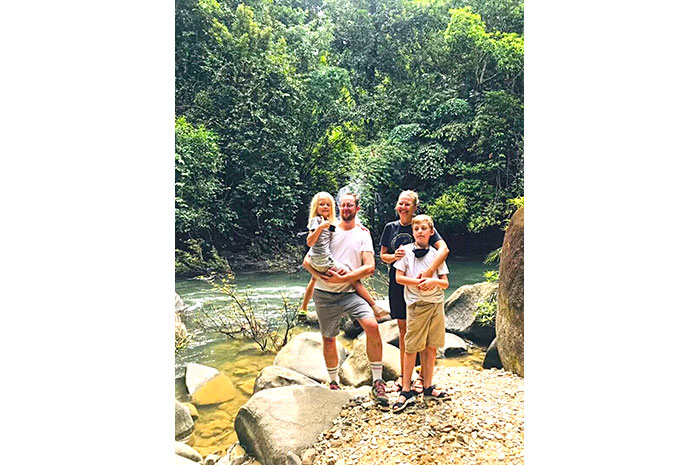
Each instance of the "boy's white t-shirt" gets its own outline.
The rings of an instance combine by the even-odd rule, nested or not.
[[[398,270],[403,271],[406,277],[415,278],[429,267],[434,261],[437,256],[437,251],[434,247],[430,246],[427,254],[424,257],[418,258],[414,254],[412,245],[403,246],[406,253],[403,258],[394,262],[393,266]],[[426,302],[437,303],[443,301],[444,297],[444,292],[441,288],[437,287],[430,291],[421,291],[415,286],[404,286],[404,298],[407,306],[419,301]],[[432,277],[436,278],[440,275],[447,275],[449,271],[444,261],[438,268]]]
[[[362,252],[371,252],[374,254],[372,239],[368,229],[360,225],[356,225],[355,227],[349,230],[345,230],[338,226],[332,236],[330,247],[331,254],[334,259],[347,267],[352,271],[362,266]],[[330,284],[318,279],[314,288],[330,292],[354,292],[353,286],[349,283]]]

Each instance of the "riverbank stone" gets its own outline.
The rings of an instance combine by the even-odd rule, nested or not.
[[[187,309],[187,305],[186,305],[181,297],[175,291],[175,300],[174,304],[175,308],[175,312],[181,313],[185,311]]]
[[[195,394],[194,393],[208,382],[221,373],[215,368],[195,363],[186,363],[186,369],[185,382],[189,395]]]
[[[379,332],[383,343],[386,343],[398,348],[399,346],[399,330],[397,320],[393,320],[391,319],[387,320],[381,319],[378,325]],[[363,331],[358,337],[362,336],[364,333]]]
[[[332,426],[334,418],[338,416],[342,408],[356,393],[352,390],[340,390],[332,391],[324,386],[287,386],[259,391],[241,407],[235,420],[235,430],[241,445],[263,465],[276,465],[285,464],[289,451],[298,456],[305,450],[313,446],[319,434]]]
[[[498,310],[496,316],[496,333],[498,337],[498,353],[504,369],[524,377],[524,207],[520,207],[513,215],[505,234],[501,254],[499,273]]]
[[[498,338],[495,338],[491,343],[488,348],[486,352],[482,366],[484,369],[488,369],[493,368],[499,369],[503,368],[499,355],[497,345]]]
[[[236,389],[228,376],[220,373],[205,384],[192,394],[191,401],[196,405],[208,405],[226,402],[234,398],[236,394]]]
[[[320,383],[328,383],[330,381],[323,356],[322,343],[322,338],[320,332],[303,332],[294,337],[282,348],[273,361],[273,365],[284,367],[302,374]],[[347,357],[347,352],[340,342],[336,338],[336,346],[339,362],[341,366]]]
[[[372,380],[371,372],[366,350],[366,334],[363,332],[353,343],[351,353],[340,367],[339,372],[339,378],[342,384],[357,387],[364,385],[370,385]],[[399,349],[386,343],[382,343],[382,363],[383,367],[382,376],[383,380],[392,380],[397,378],[401,372],[400,359],[400,353]]]
[[[175,399],[175,441],[185,440],[194,432],[194,422],[187,407]]]
[[[186,458],[195,462],[202,462],[202,456],[194,449],[188,445],[181,442],[175,441],[175,454]]]
[[[466,341],[457,335],[450,333],[445,333],[445,343],[444,347],[438,349],[437,353],[437,357],[440,358],[457,356],[469,353],[469,347]]]
[[[254,386],[253,393],[256,393],[262,390],[293,385],[304,385],[306,386],[319,385],[318,382],[293,370],[280,366],[271,365],[262,369],[256,378]]]
[[[487,346],[495,337],[495,327],[482,325],[476,321],[475,314],[479,303],[483,302],[494,295],[498,290],[498,284],[490,282],[482,282],[477,284],[465,285],[460,287],[452,293],[445,303],[445,328],[447,332],[453,333],[483,345]]]
[[[202,463],[200,462],[194,461],[187,458],[179,455],[175,455],[175,465],[197,465]]]

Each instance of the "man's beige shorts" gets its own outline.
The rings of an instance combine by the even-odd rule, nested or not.
[[[407,329],[405,337],[405,352],[412,353],[423,351],[428,346],[439,348],[444,346],[445,342],[445,329],[444,302],[433,303],[427,302],[417,302],[407,306]]]

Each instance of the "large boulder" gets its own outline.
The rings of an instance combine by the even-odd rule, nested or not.
[[[266,389],[274,388],[292,385],[303,385],[308,386],[320,384],[318,382],[293,370],[280,366],[271,365],[263,368],[256,378],[254,386],[254,393]]]
[[[351,390],[340,390],[332,391],[322,386],[288,386],[262,390],[253,395],[240,409],[235,420],[235,430],[239,440],[248,453],[254,455],[262,465],[275,465],[284,464],[288,453],[291,452],[299,456],[316,442],[318,435],[332,426],[333,419],[338,416],[342,408],[356,393]]]
[[[207,405],[220,403],[228,401],[234,398],[236,391],[229,377],[220,373],[217,369],[203,365],[189,362],[186,366],[186,371],[185,380],[188,392],[190,393],[192,402],[196,405]]]
[[[185,440],[193,433],[194,427],[194,423],[188,408],[176,400],[175,401],[175,441]]]
[[[287,368],[302,374],[320,383],[326,383],[330,382],[323,354],[322,338],[320,333],[316,332],[304,332],[294,337],[282,348],[273,361],[273,365],[280,366]],[[336,338],[336,346],[339,362],[341,366],[347,357],[347,352],[340,342]]]
[[[445,326],[447,331],[484,345],[488,345],[495,338],[495,329],[493,326],[483,325],[477,322],[475,316],[478,305],[489,298],[494,296],[498,288],[498,284],[490,282],[484,282],[475,284],[462,286],[452,293],[445,303]]]
[[[498,309],[496,317],[496,332],[498,339],[498,353],[504,369],[524,377],[524,207],[520,207],[514,214],[506,231],[501,253],[499,274]]]
[[[503,368],[499,355],[498,350],[497,344],[498,338],[495,338],[491,343],[488,348],[486,352],[482,366],[484,369],[488,369],[492,368],[499,369]]]
[[[372,380],[370,364],[366,351],[366,336],[364,332],[353,342],[352,350],[350,354],[341,366],[339,370],[339,379],[343,384],[357,387],[363,385],[370,385]],[[382,366],[383,364],[382,378],[386,380],[396,379],[401,374],[400,353],[399,349],[386,343],[382,343]]]

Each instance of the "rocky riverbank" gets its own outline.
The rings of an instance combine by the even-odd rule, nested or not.
[[[488,370],[480,371],[459,367],[436,367],[435,380],[438,385],[445,387],[453,394],[452,400],[440,403],[419,401],[401,413],[383,412],[366,400],[356,399],[350,401],[334,422],[334,426],[322,434],[314,447],[305,453],[305,463],[320,465],[421,464],[524,464],[524,379],[504,370]],[[398,395],[392,394],[389,399],[393,402]]]

